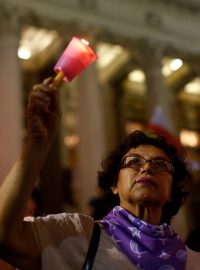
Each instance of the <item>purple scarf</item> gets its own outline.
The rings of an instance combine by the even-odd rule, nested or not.
[[[159,226],[148,223],[132,215],[131,213],[119,206],[116,206],[108,215],[103,218],[102,223],[107,234],[111,237],[122,252],[126,254],[129,259],[141,270],[184,270],[186,261],[186,249],[184,243],[179,238],[170,225],[165,223]]]

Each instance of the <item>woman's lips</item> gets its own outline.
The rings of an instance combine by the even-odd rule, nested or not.
[[[156,183],[150,178],[146,177],[143,177],[141,178],[137,180],[136,179],[136,184],[151,185],[155,186],[156,187],[157,187]]]

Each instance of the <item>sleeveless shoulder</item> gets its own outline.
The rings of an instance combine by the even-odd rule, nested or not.
[[[75,213],[60,213],[62,214],[48,215],[44,217],[29,218],[24,221],[30,222],[36,242],[40,251],[41,255],[42,263],[42,270],[54,270],[75,269],[81,269],[83,264],[85,260],[94,225],[94,219],[86,215]]]
[[[36,240],[39,245],[39,247],[47,244],[52,241],[57,244],[66,237],[82,235],[88,241],[90,240],[92,231],[94,224],[94,219],[89,216],[83,214],[75,213],[61,213],[59,214],[51,214],[43,217],[39,217],[35,218],[31,217],[24,220],[30,222],[31,222],[31,226],[35,236]]]

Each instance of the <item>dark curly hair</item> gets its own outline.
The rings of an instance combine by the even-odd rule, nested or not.
[[[129,134],[115,150],[109,153],[107,157],[102,161],[102,170],[98,172],[98,182],[99,186],[104,192],[105,197],[110,209],[119,204],[119,196],[112,193],[111,187],[117,184],[119,172],[121,168],[121,161],[123,157],[131,148],[135,148],[140,145],[152,145],[157,147],[163,150],[166,154],[170,160],[174,168],[172,175],[173,179],[172,184],[172,196],[171,201],[164,206],[162,215],[161,219],[161,223],[167,223],[169,224],[172,218],[178,211],[183,204],[187,195],[190,193],[186,190],[192,180],[192,176],[189,169],[188,165],[185,159],[186,158],[186,154],[184,150],[178,152],[175,146],[168,143],[166,139],[162,136],[154,132],[144,131],[138,131],[138,130]]]

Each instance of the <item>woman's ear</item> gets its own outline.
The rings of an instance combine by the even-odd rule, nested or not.
[[[111,189],[113,193],[113,194],[117,195],[118,193],[118,187],[116,186],[112,186]]]

